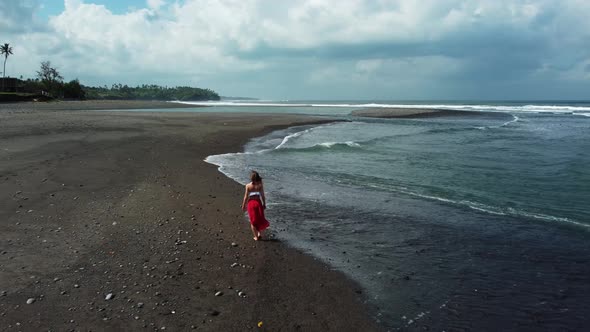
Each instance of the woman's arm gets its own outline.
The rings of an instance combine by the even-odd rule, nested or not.
[[[245,192],[242,204],[242,210],[245,211],[246,209],[246,204],[248,197],[249,192],[249,188],[248,185],[246,185]]]
[[[262,200],[263,208],[266,208],[266,200],[264,190],[264,188],[262,184],[260,190]]]

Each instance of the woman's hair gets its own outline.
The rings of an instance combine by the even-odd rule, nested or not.
[[[262,179],[259,174],[259,173],[255,171],[251,171],[250,178],[253,184],[254,183],[258,183],[262,181]]]

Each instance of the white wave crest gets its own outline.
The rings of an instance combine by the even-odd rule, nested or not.
[[[172,101],[172,102],[192,105],[207,106],[231,106],[240,107],[251,106],[262,107],[266,106],[273,107],[328,107],[335,108],[339,107],[344,108],[407,108],[430,109],[456,110],[471,111],[502,112],[520,112],[543,113],[556,113],[589,116],[590,106],[552,105],[536,105],[532,104],[526,105],[498,105],[482,104],[478,105],[464,104],[417,104],[361,103],[312,103],[300,102],[278,101],[259,102],[219,101],[204,101],[200,102],[184,101]]]
[[[360,144],[353,141],[349,141],[345,142],[330,142],[320,143],[316,145],[319,146],[323,146],[329,148],[330,148],[336,145],[346,145],[350,147],[360,147]]]
[[[585,228],[590,230],[590,224],[583,223],[567,218],[529,212],[528,211],[518,210],[512,208],[508,208],[505,210],[488,206],[478,203],[464,200],[458,201],[441,198],[433,196],[424,195],[413,193],[408,193],[417,196],[432,199],[465,206],[471,209],[494,215],[507,215],[511,216],[524,217],[541,221],[550,222],[558,222],[571,224]]]
[[[418,193],[407,189],[400,188],[398,189],[393,189],[394,191],[412,196],[438,201],[449,204],[463,206],[478,211],[489,214],[507,216],[523,217],[546,222],[553,222],[564,223],[581,227],[587,230],[590,230],[590,224],[588,224],[567,218],[529,212],[522,210],[518,210],[511,208],[504,209],[490,206],[483,204],[466,200],[456,200],[430,195]],[[370,185],[371,187],[379,189],[392,190],[390,187],[384,187],[377,185]]]
[[[313,127],[285,136],[279,145],[278,145],[273,149],[279,149],[283,148],[285,144],[286,144],[291,140],[295,138],[299,137],[305,134],[316,130],[335,125],[334,123],[328,123],[330,124],[326,124]]]
[[[511,114],[513,118],[513,119],[506,122],[500,125],[496,126],[482,126],[474,127],[477,129],[484,130],[488,129],[492,129],[501,128],[510,125],[510,124],[518,122],[520,118],[517,116],[513,114]]]
[[[511,114],[513,117],[513,119],[504,123],[498,127],[504,127],[510,125],[510,124],[518,122],[519,118],[519,117],[513,114]]]
[[[308,129],[285,136],[279,145],[276,146],[275,149],[280,149],[292,139],[300,136],[311,131],[313,128],[309,128],[311,129]]]

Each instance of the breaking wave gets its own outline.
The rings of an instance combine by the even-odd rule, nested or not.
[[[363,108],[407,108],[426,109],[449,110],[475,111],[496,112],[519,112],[542,113],[551,113],[570,114],[586,116],[590,116],[590,106],[556,105],[537,105],[533,104],[523,105],[503,105],[481,104],[410,104],[388,103],[323,103],[287,101],[258,101],[254,102],[250,101],[194,101],[172,101],[176,103],[203,106],[209,106],[262,107],[311,107],[350,108],[354,109]]]

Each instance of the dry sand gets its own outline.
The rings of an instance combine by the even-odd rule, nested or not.
[[[153,113],[73,111],[76,107],[101,108],[101,103],[84,102],[62,106],[71,111],[54,111],[45,104],[0,104],[0,330],[31,331],[102,330],[187,330],[238,331],[256,329],[261,321],[263,330],[368,331],[380,329],[368,315],[361,288],[326,265],[275,240],[254,242],[240,207],[243,188],[203,161],[207,155],[239,151],[248,139],[281,127],[319,121],[314,118],[289,115],[260,115],[193,113]],[[110,104],[119,109],[131,104],[120,102]]]
[[[202,106],[177,103],[172,102],[158,101],[126,100],[85,100],[83,101],[63,101],[41,102],[4,103],[0,103],[0,109],[7,111],[22,111],[20,112],[34,111],[77,110],[114,110],[137,109],[159,109],[182,108],[193,108]]]

